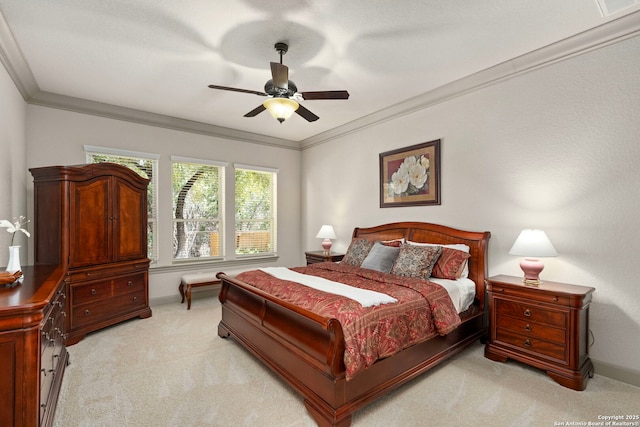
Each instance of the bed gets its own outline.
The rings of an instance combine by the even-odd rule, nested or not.
[[[416,222],[400,222],[365,228],[354,228],[352,243],[364,239],[370,242],[430,243],[440,245],[467,245],[469,255],[464,273],[475,288],[471,305],[459,314],[459,320],[454,329],[444,334],[434,333],[430,338],[413,343],[392,355],[383,357],[349,376],[345,362],[345,331],[337,318],[319,314],[251,284],[241,278],[257,277],[255,272],[232,277],[221,272],[217,275],[222,284],[219,298],[222,308],[222,318],[218,328],[218,335],[223,338],[232,337],[288,383],[292,387],[303,396],[305,406],[319,426],[349,426],[355,411],[381,397],[466,348],[486,333],[485,280],[487,276],[487,253],[490,232],[470,232],[435,224]],[[310,266],[293,269],[303,273]],[[345,264],[341,271],[353,270]]]

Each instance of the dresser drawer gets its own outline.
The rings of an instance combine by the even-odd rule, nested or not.
[[[506,329],[497,329],[496,334],[496,341],[516,346],[524,350],[546,356],[563,361],[566,361],[566,346],[545,341],[525,335],[518,334]]]
[[[501,316],[496,319],[496,324],[497,328],[506,330],[530,337],[538,338],[564,345],[566,341],[566,330],[564,329],[552,327],[534,322],[505,316]]]
[[[109,298],[91,303],[72,307],[71,324],[73,328],[80,327],[86,325],[95,323],[100,321],[106,319],[146,306],[146,293],[143,289],[139,291]]]
[[[534,305],[495,298],[495,309],[498,317],[504,316],[508,316],[527,321],[540,323],[559,328],[566,328],[567,316],[564,312],[547,309]]]

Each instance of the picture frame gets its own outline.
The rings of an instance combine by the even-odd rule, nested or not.
[[[380,208],[425,205],[441,205],[440,189],[441,185],[440,172],[441,168],[440,153],[440,139],[381,153],[379,157],[380,169]]]

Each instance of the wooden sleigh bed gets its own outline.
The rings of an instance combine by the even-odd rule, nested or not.
[[[304,397],[304,405],[319,426],[349,426],[354,412],[466,348],[486,333],[485,281],[487,274],[487,253],[490,232],[469,232],[434,224],[415,222],[399,222],[368,228],[354,228],[353,238],[374,241],[387,241],[401,238],[407,241],[445,245],[452,244],[464,244],[469,247],[468,276],[475,284],[476,291],[473,304],[460,315],[461,323],[457,328],[445,335],[439,335],[406,348],[391,356],[381,359],[347,380],[344,358],[345,352],[345,335],[339,320],[322,316],[274,296],[240,280],[222,273],[217,274],[222,283],[219,299],[222,305],[222,319],[217,330],[220,337],[232,337],[275,372]]]

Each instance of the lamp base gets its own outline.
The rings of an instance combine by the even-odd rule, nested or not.
[[[330,254],[330,250],[332,246],[332,241],[329,239],[324,239],[322,242],[322,246],[324,255],[328,255]]]
[[[523,258],[520,263],[520,267],[524,273],[523,283],[527,286],[538,287],[542,282],[539,277],[540,272],[544,269],[544,264],[537,259],[529,258]]]

